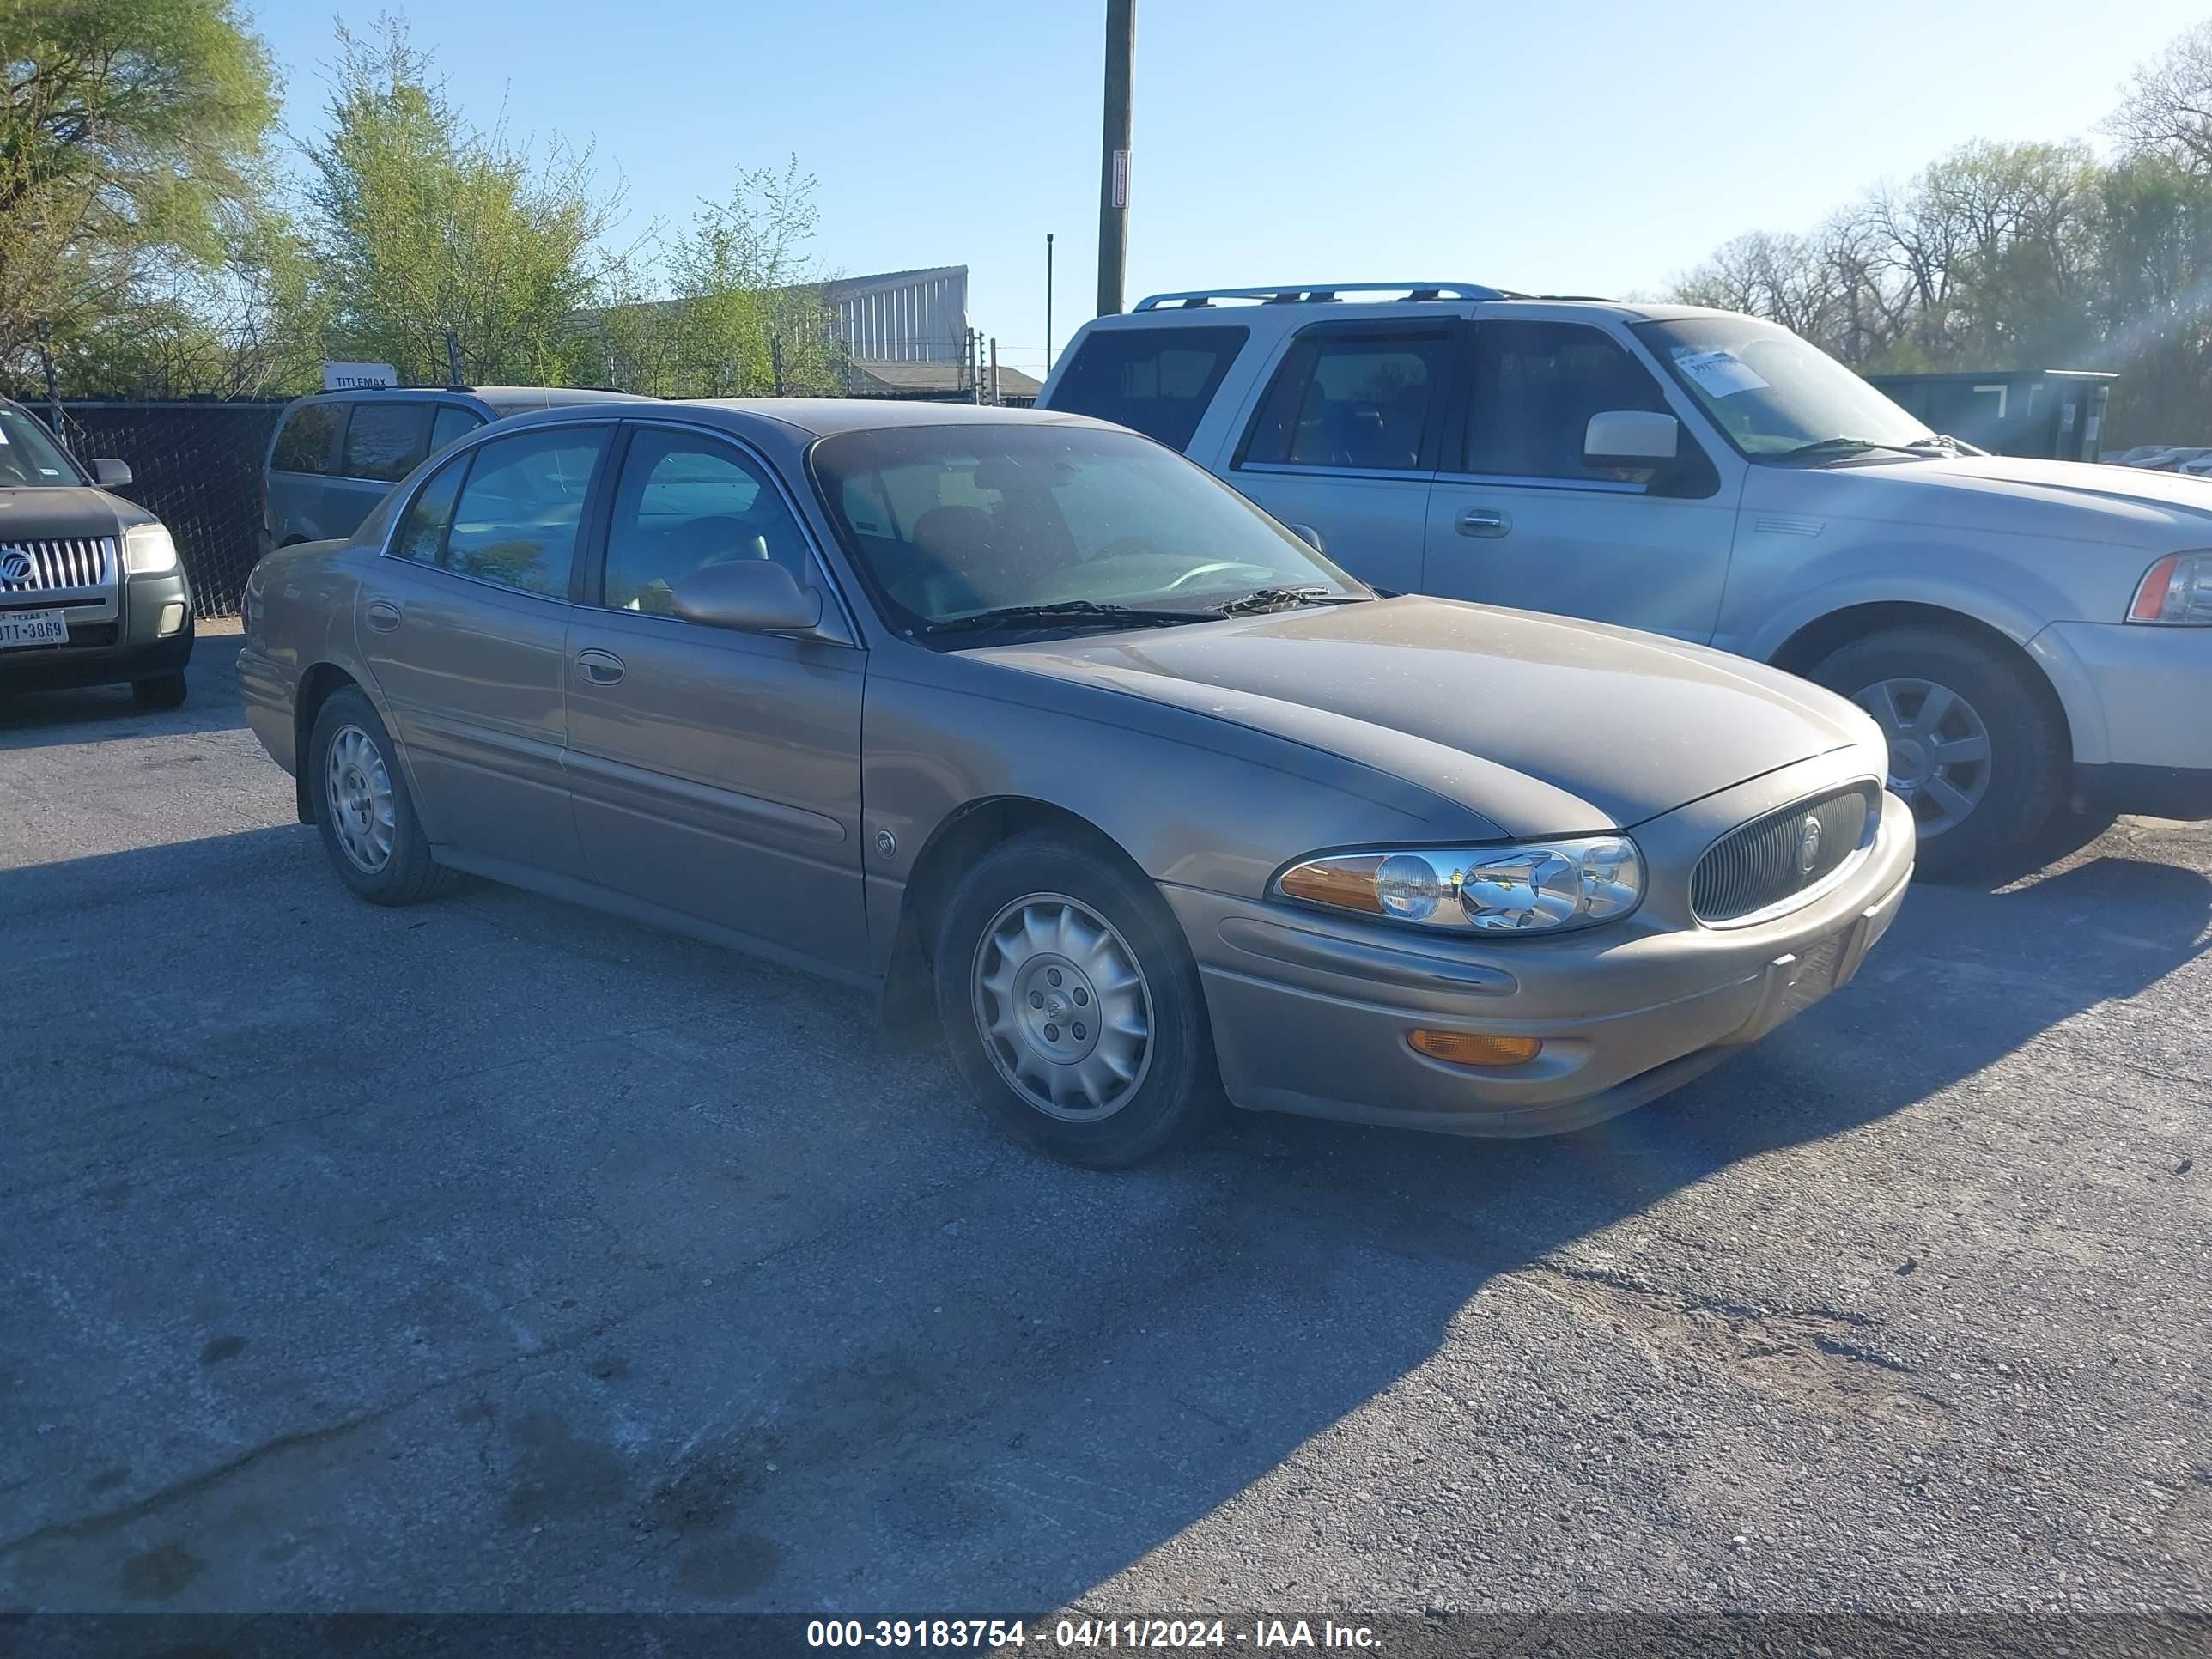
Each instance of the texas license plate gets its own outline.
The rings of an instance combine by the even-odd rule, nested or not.
[[[52,610],[0,612],[0,650],[22,647],[65,645],[69,637],[64,612],[57,609]]]

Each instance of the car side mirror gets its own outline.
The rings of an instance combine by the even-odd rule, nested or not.
[[[820,591],[799,584],[785,566],[769,560],[743,559],[701,568],[681,578],[672,588],[672,608],[677,617],[706,625],[754,633],[809,633],[818,628],[823,611]]]
[[[1583,464],[1591,468],[1655,467],[1676,460],[1680,447],[1680,431],[1679,421],[1671,414],[1637,410],[1615,410],[1592,415],[1586,428]]]
[[[1315,526],[1303,523],[1291,523],[1285,526],[1295,535],[1308,544],[1316,551],[1325,555],[1327,550],[1325,538]]]
[[[94,459],[92,465],[95,483],[101,488],[112,489],[128,486],[133,483],[134,477],[131,468],[122,460],[112,458],[101,458]]]

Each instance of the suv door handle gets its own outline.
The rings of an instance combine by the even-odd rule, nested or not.
[[[401,625],[403,614],[399,607],[389,602],[379,599],[371,601],[367,607],[366,617],[369,626],[378,631],[394,631]]]
[[[1510,532],[1511,520],[1502,510],[1479,507],[1467,510],[1457,518],[1456,526],[1459,533],[1466,536],[1490,538],[1502,537]]]
[[[579,653],[575,660],[586,678],[594,684],[611,685],[619,683],[624,676],[625,666],[621,659],[608,651],[591,647]]]

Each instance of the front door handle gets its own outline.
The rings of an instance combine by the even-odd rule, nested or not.
[[[619,683],[624,677],[625,668],[622,659],[611,653],[595,647],[579,652],[576,661],[586,678],[596,685],[611,685]]]
[[[371,601],[367,606],[366,616],[369,627],[378,631],[392,632],[400,626],[403,614],[399,607],[389,602],[379,599]]]
[[[1474,537],[1493,538],[1502,537],[1510,532],[1511,521],[1508,514],[1498,509],[1475,507],[1463,512],[1456,520],[1456,527],[1460,534]]]

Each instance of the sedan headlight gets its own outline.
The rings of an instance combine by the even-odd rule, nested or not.
[[[1645,881],[1642,860],[1635,844],[1624,836],[1566,838],[1506,846],[1358,851],[1319,856],[1294,864],[1276,878],[1275,890],[1284,897],[1388,920],[1464,933],[1520,934],[1585,927],[1624,917],[1640,902]]]
[[[175,570],[178,565],[178,555],[170,532],[163,525],[156,523],[127,526],[123,538],[123,562],[126,573],[135,575],[162,574]]]
[[[2129,623],[2196,625],[2212,625],[2212,551],[2169,555],[2153,565],[2140,582],[2126,619]]]

